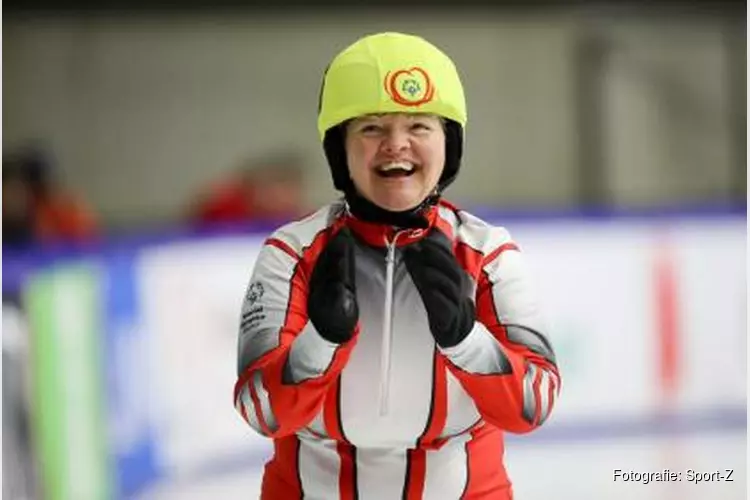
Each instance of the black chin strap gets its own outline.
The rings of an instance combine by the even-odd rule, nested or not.
[[[355,189],[348,189],[345,193],[345,197],[351,214],[360,219],[367,222],[386,224],[401,228],[416,229],[420,228],[425,229],[429,227],[429,223],[426,214],[430,207],[436,204],[439,198],[439,195],[431,195],[415,208],[409,210],[397,212],[383,209],[357,193]]]

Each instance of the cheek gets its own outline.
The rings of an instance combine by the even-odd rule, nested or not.
[[[423,150],[423,157],[429,165],[429,169],[428,174],[430,178],[436,178],[440,176],[444,168],[445,160],[445,147],[444,143],[439,141],[431,144]]]
[[[367,174],[368,166],[373,156],[372,149],[365,141],[350,141],[346,143],[347,161],[350,173],[353,178],[362,178]]]
[[[349,172],[350,177],[355,181],[355,184],[360,184],[362,180],[363,175],[363,166],[361,156],[356,149],[351,147],[347,147],[347,164]]]

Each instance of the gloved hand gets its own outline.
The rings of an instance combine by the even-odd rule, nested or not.
[[[467,274],[459,265],[453,253],[450,241],[444,234],[434,229],[428,236],[404,248],[404,261],[423,301],[427,312],[430,329],[438,345],[445,348],[454,346],[462,341],[472,330],[475,320],[475,305],[469,294],[469,283]]]
[[[320,335],[333,343],[343,343],[351,338],[359,318],[359,311],[356,295],[354,245],[353,236],[348,228],[343,228],[326,245],[315,264],[309,283],[307,305],[308,317]]]

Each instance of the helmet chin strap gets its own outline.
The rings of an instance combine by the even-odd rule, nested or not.
[[[403,211],[392,211],[382,208],[361,195],[357,191],[352,184],[350,188],[345,191],[345,199],[351,214],[360,219],[369,222],[386,224],[401,228],[416,229],[424,229],[430,226],[426,214],[430,207],[436,205],[440,197],[440,195],[437,189],[417,206],[411,209]]]

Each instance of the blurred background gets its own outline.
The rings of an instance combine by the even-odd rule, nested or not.
[[[744,499],[747,486],[747,252],[746,6],[738,2],[593,2],[585,4],[502,2],[491,8],[470,2],[381,2],[378,7],[347,3],[318,6],[288,0],[240,8],[195,0],[181,6],[121,0],[52,4],[40,0],[5,3],[2,28],[3,499],[257,499],[260,474],[272,446],[244,425],[232,405],[239,308],[259,246],[273,228],[336,198],[314,124],[322,71],[336,53],[364,34],[389,30],[420,34],[447,51],[462,72],[469,108],[464,167],[446,197],[498,225],[506,226],[526,251],[548,313],[565,383],[559,405],[545,428],[524,437],[509,436],[505,458],[518,498]],[[684,472],[682,483],[614,482],[613,470]],[[686,470],[709,473],[733,468],[732,481],[691,483]]]

